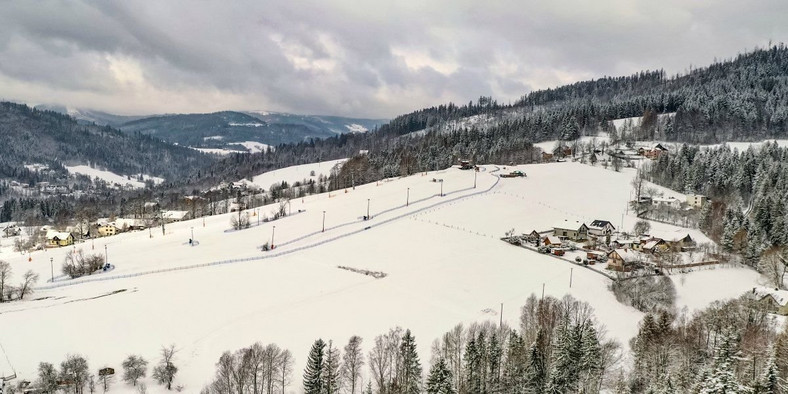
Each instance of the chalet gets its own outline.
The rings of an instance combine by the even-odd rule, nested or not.
[[[611,222],[604,220],[593,220],[588,227],[588,231],[590,235],[600,236],[611,235],[615,231],[615,227],[613,226]]]
[[[565,157],[573,156],[572,155],[573,151],[572,148],[568,147],[564,147],[561,151],[561,154]]]
[[[103,237],[115,235],[118,233],[118,229],[114,226],[116,225],[108,224],[98,226],[97,231],[99,235],[99,236]]]
[[[552,153],[542,152],[542,161],[545,162],[550,162],[554,160],[554,156]]]
[[[751,296],[760,304],[766,307],[769,312],[785,316],[788,316],[788,291],[764,287],[754,287]]]
[[[60,247],[73,245],[74,241],[74,237],[71,233],[51,231],[47,233],[47,246],[52,247]]]
[[[706,196],[694,194],[690,194],[686,196],[686,201],[689,206],[696,208],[700,208],[709,200]]]
[[[619,248],[611,251],[607,255],[608,269],[619,271],[630,271],[640,263],[643,261],[642,256],[638,253],[632,250]]]
[[[657,253],[666,251],[669,247],[663,239],[657,238],[652,238],[644,243],[642,246],[642,251],[650,253]]]
[[[562,246],[562,242],[560,238],[555,236],[547,236],[543,238],[543,243],[545,246],[549,246],[558,247]]]
[[[558,223],[553,226],[554,230],[552,235],[565,238],[575,241],[585,240],[588,239],[589,229],[584,223],[572,222],[566,220]]]

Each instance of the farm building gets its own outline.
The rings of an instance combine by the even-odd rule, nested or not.
[[[751,296],[762,305],[766,306],[769,312],[785,316],[788,315],[788,291],[764,287],[754,287]]]

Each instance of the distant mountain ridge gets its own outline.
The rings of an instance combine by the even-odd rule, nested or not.
[[[312,139],[322,139],[341,134],[364,132],[374,129],[388,121],[383,119],[366,119],[331,116],[301,115],[262,111],[224,111],[200,114],[168,114],[148,116],[123,116],[87,109],[70,109],[55,104],[36,107],[70,115],[82,123],[94,123],[98,125],[107,125],[118,128],[125,133],[151,135],[168,142],[188,147],[238,150],[243,148],[239,143],[252,142],[273,146],[281,144],[302,142]]]

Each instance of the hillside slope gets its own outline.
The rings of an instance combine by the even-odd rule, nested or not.
[[[3,142],[0,146],[0,178],[8,178],[28,182],[34,173],[24,165],[37,163],[44,164],[54,171],[53,176],[66,175],[65,165],[90,164],[124,176],[141,173],[165,178],[171,180],[184,175],[211,162],[210,157],[193,150],[171,145],[147,136],[130,136],[110,127],[80,124],[71,117],[54,112],[36,110],[25,105],[3,102],[0,106],[0,138]]]

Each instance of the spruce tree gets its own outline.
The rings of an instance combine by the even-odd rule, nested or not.
[[[547,369],[548,365],[547,358],[545,351],[547,345],[544,331],[540,328],[537,332],[536,338],[529,351],[529,361],[525,383],[526,392],[530,394],[540,394],[545,392],[545,388],[547,381]]]
[[[736,348],[736,340],[732,334],[723,334],[719,344],[716,346],[716,353],[714,357],[714,368],[702,384],[700,394],[733,394],[746,393],[749,391],[739,383],[734,373],[734,362],[737,355]]]
[[[322,375],[324,360],[324,349],[326,345],[322,339],[319,339],[314,342],[309,354],[303,377],[304,394],[323,394],[323,382]]]
[[[419,394],[421,389],[422,373],[422,368],[418,357],[415,340],[408,328],[403,336],[400,351],[403,371],[401,377],[401,382],[400,386],[403,394]]]
[[[478,393],[481,391],[480,373],[481,358],[477,346],[475,338],[471,338],[467,343],[464,357],[465,361],[466,387],[469,392]]]
[[[323,381],[322,386],[322,392],[326,394],[336,394],[339,392],[340,382],[340,354],[339,349],[333,346],[333,342],[329,340],[328,348],[325,352],[322,368],[321,377]]]
[[[453,378],[451,372],[448,368],[444,359],[440,358],[431,368],[426,384],[426,390],[427,394],[454,394],[455,392],[452,383]]]
[[[528,356],[526,347],[523,339],[516,331],[512,330],[509,335],[509,339],[507,345],[506,356],[503,363],[503,376],[501,384],[505,387],[507,393],[516,394],[520,394],[525,392],[525,381],[526,369],[528,366]]]

